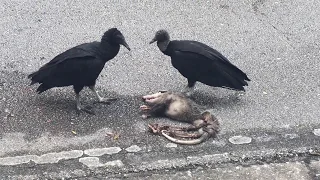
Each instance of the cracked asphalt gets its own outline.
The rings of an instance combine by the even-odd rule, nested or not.
[[[124,161],[130,164],[136,159],[150,160],[154,156],[171,158],[180,157],[179,152],[183,151],[186,156],[195,154],[241,152],[245,154],[246,150],[273,149],[308,147],[319,147],[318,138],[312,131],[319,128],[320,106],[320,49],[319,45],[320,39],[320,2],[309,0],[278,1],[272,0],[227,0],[199,2],[187,1],[139,1],[134,2],[120,1],[82,0],[57,2],[53,0],[42,1],[21,0],[17,1],[1,0],[0,6],[0,157],[8,157],[21,156],[29,154],[40,155],[53,152],[109,147],[117,147],[126,148],[136,144],[146,152],[151,151],[151,155],[139,154],[130,161]],[[144,120],[140,117],[139,110],[142,95],[165,89],[180,91],[186,84],[186,80],[172,66],[169,58],[161,53],[155,44],[148,44],[156,31],[161,28],[168,29],[172,39],[188,39],[201,41],[215,48],[246,73],[251,80],[244,96],[237,97],[234,91],[209,87],[198,83],[192,99],[214,113],[220,121],[222,130],[218,138],[197,146],[178,146],[176,150],[166,155],[164,148],[169,142],[160,137],[152,135],[147,131],[147,124],[152,122],[165,123],[174,123],[167,119],[159,118]],[[77,114],[75,110],[75,98],[71,87],[52,89],[40,95],[35,92],[36,86],[30,87],[27,75],[34,71],[60,53],[73,46],[86,42],[99,40],[104,31],[112,27],[117,27],[124,35],[132,50],[128,51],[122,46],[118,55],[107,63],[97,82],[98,91],[106,97],[118,97],[117,101],[109,105],[94,104],[96,115]],[[232,146],[227,138],[236,135],[253,137],[252,145],[244,146]],[[91,106],[96,100],[90,90],[86,89],[81,93],[82,102]],[[120,134],[118,138],[109,137],[110,133]]]

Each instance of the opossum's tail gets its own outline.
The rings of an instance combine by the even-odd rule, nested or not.
[[[194,145],[199,144],[205,141],[209,138],[212,137],[216,137],[217,134],[220,130],[220,125],[218,119],[213,115],[209,112],[207,111],[201,114],[203,118],[202,121],[204,121],[205,125],[202,127],[198,129],[197,137],[199,137],[197,139],[187,140],[183,140],[177,139],[167,134],[168,131],[166,130],[162,130],[161,133],[164,137],[173,142],[178,144],[189,145]],[[184,136],[183,136],[176,134],[176,135],[180,137],[184,137]],[[191,137],[189,133],[189,136],[187,134],[185,137],[190,137]]]
[[[200,128],[199,131],[200,134],[202,134],[199,138],[190,140],[183,140],[177,139],[173,137],[169,136],[171,135],[166,134],[167,131],[166,130],[162,130],[161,133],[164,137],[173,142],[178,144],[187,145],[194,145],[199,144],[205,141],[209,138],[209,133],[202,130],[204,129]]]

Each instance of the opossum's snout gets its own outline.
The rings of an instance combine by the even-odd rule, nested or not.
[[[146,95],[142,97],[142,100],[145,102],[152,102],[152,100],[154,100],[159,97],[160,97],[162,93],[160,92],[157,93],[149,95]]]
[[[158,102],[158,98],[147,98],[149,99],[145,99],[144,102],[150,105],[154,104]]]
[[[142,99],[143,102],[147,102],[153,99],[155,99],[155,97],[148,97],[151,95],[145,95],[147,96],[143,96]]]

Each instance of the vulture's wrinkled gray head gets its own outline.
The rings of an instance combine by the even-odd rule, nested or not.
[[[152,40],[151,42],[150,40],[150,44],[156,42],[156,41],[159,42],[165,42],[170,40],[170,38],[169,34],[166,30],[162,29],[160,30],[158,30],[155,35],[153,39]]]
[[[150,42],[150,44],[155,43],[153,42],[157,42],[157,45],[161,51],[165,51],[167,48],[170,41],[170,37],[168,32],[166,30],[162,29],[157,31],[154,37]]]

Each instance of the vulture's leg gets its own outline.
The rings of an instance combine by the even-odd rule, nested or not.
[[[89,86],[89,87],[95,94],[98,99],[98,103],[102,103],[109,104],[113,101],[115,101],[118,99],[116,98],[105,98],[100,96],[98,92],[95,88],[95,85],[91,85],[93,86]]]
[[[189,79],[188,80],[188,84],[183,91],[183,94],[184,92],[186,96],[189,97],[191,96],[193,92],[195,87],[196,81]]]
[[[74,89],[76,96],[76,108],[78,112],[78,113],[82,111],[87,113],[95,115],[93,114],[95,114],[93,110],[92,111],[92,107],[86,106],[88,107],[82,107],[80,100],[80,93],[79,95],[80,91],[84,88],[82,87],[75,87],[74,85]]]

